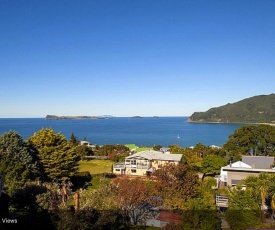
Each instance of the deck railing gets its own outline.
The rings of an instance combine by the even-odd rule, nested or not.
[[[116,164],[115,165],[114,163],[113,168],[123,168],[124,169],[125,168],[125,164],[119,163]]]
[[[140,164],[128,164],[116,163],[118,164],[114,164],[113,166],[114,168],[118,168],[122,169],[120,168],[124,169],[126,168],[141,169],[149,169],[149,166],[148,165]]]
[[[220,195],[216,195],[216,206],[221,207],[228,207],[228,198],[224,196]]]

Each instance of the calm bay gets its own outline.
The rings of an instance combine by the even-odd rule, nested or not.
[[[214,145],[221,146],[227,142],[229,135],[233,134],[235,130],[244,125],[241,124],[212,124],[190,123],[186,122],[189,117],[161,117],[157,118],[149,117],[140,118],[120,117],[108,119],[96,119],[64,120],[47,120],[43,118],[0,118],[0,135],[11,130],[18,132],[24,139],[26,139],[42,128],[53,128],[55,132],[60,132],[69,139],[72,132],[79,140],[83,140],[84,136],[89,141],[94,144],[102,145],[107,144],[126,144],[133,143],[139,146],[148,146],[159,145],[166,146],[174,144],[178,144],[182,147],[189,147],[201,143],[205,145]]]

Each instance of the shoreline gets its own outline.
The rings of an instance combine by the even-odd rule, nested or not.
[[[266,125],[275,126],[275,123],[260,122],[259,124],[259,122],[255,123],[245,122],[208,122],[192,121],[188,120],[185,122],[190,123],[206,124],[240,124],[255,125],[262,125],[260,124]]]

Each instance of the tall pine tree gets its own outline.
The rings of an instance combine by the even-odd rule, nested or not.
[[[31,137],[28,140],[31,145],[37,150],[37,154],[45,172],[47,178],[53,180],[66,180],[76,172],[78,171],[78,162],[79,158],[76,153],[75,149],[67,140],[63,134],[59,133],[55,133],[52,128],[43,128],[37,132]]]

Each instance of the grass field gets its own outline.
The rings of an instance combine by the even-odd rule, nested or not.
[[[112,166],[114,162],[110,160],[101,160],[93,159],[91,160],[84,160],[79,162],[79,171],[81,172],[85,171],[89,171],[91,175],[104,173],[105,172],[112,172]]]
[[[134,144],[126,144],[125,146],[129,148],[131,150],[135,150],[136,152],[140,152],[146,150],[151,149],[153,148],[147,147],[139,147]]]
[[[136,151],[137,152],[139,152],[151,149],[153,148],[147,147],[139,147],[141,148],[137,148]]]
[[[94,159],[90,160],[84,160],[79,162],[79,171],[81,172],[85,171],[89,171],[92,176],[92,178],[91,185],[87,188],[88,190],[95,189],[100,185],[100,177],[96,176],[97,174],[101,174],[105,172],[112,172],[112,166],[114,162],[110,160],[103,160]]]

